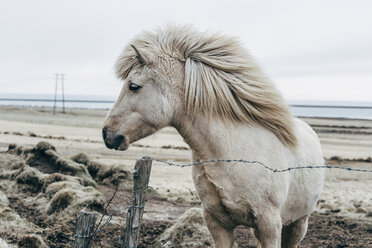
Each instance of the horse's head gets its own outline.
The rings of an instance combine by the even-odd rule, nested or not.
[[[127,149],[129,144],[153,133],[163,127],[172,125],[179,129],[188,120],[195,120],[203,115],[207,120],[212,118],[225,123],[234,123],[238,122],[259,125],[274,133],[286,146],[296,146],[296,138],[294,132],[291,114],[287,105],[270,81],[247,53],[244,47],[234,39],[223,35],[200,33],[189,27],[170,27],[153,32],[145,32],[133,40],[133,46],[128,45],[118,59],[116,73],[125,83],[118,99],[108,115],[103,131],[103,137],[107,147],[122,150]]]
[[[175,96],[175,80],[182,80],[183,75],[177,68],[182,68],[182,64],[178,61],[171,61],[166,58],[161,58],[143,48],[139,49],[134,46],[128,46],[118,60],[117,65],[117,73],[120,78],[124,79],[124,84],[120,94],[114,105],[108,114],[102,132],[103,138],[107,147],[111,149],[120,150],[126,150],[129,144],[147,136],[166,126],[170,125],[180,101],[180,97]],[[172,77],[172,82],[169,81]]]

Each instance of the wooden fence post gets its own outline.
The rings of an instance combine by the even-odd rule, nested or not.
[[[144,210],[146,189],[147,189],[151,170],[152,162],[151,158],[144,157],[141,159],[137,160],[135,166],[133,174],[134,184],[133,188],[131,206],[128,210],[126,222],[126,229],[124,241],[121,248],[135,248],[137,247],[140,230],[141,222]]]
[[[92,213],[87,212],[83,211],[80,211],[77,216],[76,222],[75,239],[74,248],[91,248],[92,242],[91,243],[92,238],[91,236],[94,230],[96,219],[95,215]]]

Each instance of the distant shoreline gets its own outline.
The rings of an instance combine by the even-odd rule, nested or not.
[[[346,117],[323,116],[301,115],[297,115],[293,113],[294,116],[298,118],[307,119],[339,120],[346,120],[367,121],[372,121],[372,116],[369,118]],[[1,100],[0,103],[0,108],[23,108],[38,109],[42,109],[43,112],[53,112],[53,106],[33,105],[27,105],[5,104],[1,104]],[[76,106],[65,106],[66,112],[70,112],[73,110],[94,110],[107,111],[111,108],[107,106],[105,107],[96,107]],[[56,106],[57,114],[60,114],[62,110],[62,106],[58,105]],[[299,105],[288,105],[292,107],[297,107]],[[367,109],[372,111],[372,106],[367,108]],[[353,109],[355,110],[357,108],[350,108],[348,109]],[[306,106],[303,108],[307,108],[307,105],[303,105]]]
[[[61,95],[47,94],[32,94],[0,93],[0,105],[13,106],[48,107],[53,108],[55,105],[58,110],[61,107],[76,109],[101,109],[106,110],[111,108],[114,104],[117,97],[114,95],[74,95],[66,94],[63,100]],[[304,118],[318,118],[341,119],[372,120],[372,101],[339,101],[317,100],[286,100],[291,109],[292,115]]]
[[[15,98],[0,98],[0,104],[2,101],[19,102],[58,102],[58,103],[62,102],[71,103],[115,103],[115,101],[111,100],[93,100],[71,99],[55,99],[57,100],[51,99],[43,99]],[[354,105],[356,106],[344,105],[327,105],[307,104],[289,104],[290,107],[307,108],[325,108],[346,109],[372,109],[372,106],[360,106]]]
[[[55,99],[20,99],[4,98],[0,98],[0,102],[2,101],[21,102],[60,102],[67,102],[86,103],[115,103],[115,101],[107,100],[80,100],[78,99],[74,100],[67,99],[63,100],[59,99],[53,100]]]
[[[370,119],[355,118],[339,117],[325,117],[309,116],[299,116],[295,115],[295,117],[302,119],[311,119],[328,120],[348,120],[365,121],[372,121],[372,118]]]

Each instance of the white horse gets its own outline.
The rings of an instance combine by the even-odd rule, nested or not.
[[[224,35],[199,32],[190,27],[169,26],[152,32],[145,32],[135,37],[118,58],[116,65],[116,73],[124,82],[122,90],[116,102],[108,115],[103,128],[103,136],[106,146],[111,149],[126,150],[131,143],[152,134],[163,127],[174,126],[192,150],[193,161],[201,161],[213,159],[242,159],[259,161],[275,169],[311,165],[323,165],[324,162],[318,138],[312,129],[302,121],[292,117],[288,107],[276,89],[241,45],[234,39]],[[205,221],[217,248],[234,247],[233,229],[241,224],[251,227],[255,236],[263,247],[296,247],[305,235],[309,216],[315,207],[323,186],[324,170],[320,169],[297,170],[280,173],[274,173],[257,164],[235,164],[221,162],[205,164],[193,167],[193,180],[203,207]]]

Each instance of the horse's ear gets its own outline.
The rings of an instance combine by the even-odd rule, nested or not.
[[[137,56],[136,57],[140,63],[140,64],[147,65],[151,63],[151,58],[150,54],[147,53],[143,51],[138,50],[135,46],[131,44],[131,46],[134,50]]]

